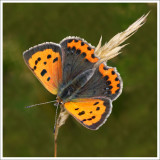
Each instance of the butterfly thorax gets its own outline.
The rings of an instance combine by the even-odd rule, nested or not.
[[[79,90],[81,88],[88,82],[93,75],[95,70],[94,68],[92,69],[90,69],[82,73],[76,77],[66,85],[61,85],[58,92],[58,96],[57,97],[64,102],[66,102],[72,99],[76,98],[76,94]]]

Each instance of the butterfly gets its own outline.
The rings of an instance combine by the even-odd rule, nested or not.
[[[121,94],[122,90],[123,83],[120,75],[115,68],[107,66],[105,62],[101,62],[101,58],[95,55],[95,47],[93,46],[83,39],[79,37],[67,37],[58,44],[52,42],[48,42],[40,44],[31,48],[23,53],[23,57],[27,65],[30,69],[49,92],[57,96],[57,102],[63,105],[64,109],[85,127],[92,130],[96,130],[105,123],[105,122],[111,113],[112,109],[112,102]]]

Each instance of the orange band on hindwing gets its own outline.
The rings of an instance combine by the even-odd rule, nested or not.
[[[90,129],[96,129],[101,125],[102,125],[108,114],[108,117],[111,112],[111,105],[108,99],[99,99],[87,98],[85,99],[78,99],[74,101],[70,102],[66,102],[64,105],[67,111],[71,114],[86,127]]]
[[[115,68],[108,68],[102,63],[101,65],[100,63],[99,70],[103,77],[105,77],[106,81],[106,82],[109,86],[111,88],[110,90],[112,94],[114,94],[119,91],[120,87],[120,81],[116,72],[114,69]]]

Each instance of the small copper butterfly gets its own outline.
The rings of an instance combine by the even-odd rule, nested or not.
[[[23,53],[26,64],[49,92],[57,96],[58,103],[63,105],[66,111],[70,114],[79,122],[84,126],[89,129],[96,130],[106,121],[112,110],[112,103],[121,93],[123,84],[120,76],[116,69],[112,67],[107,66],[99,57],[95,55],[95,47],[88,43],[84,39],[77,37],[67,37],[58,44],[50,42],[43,43],[33,47]]]

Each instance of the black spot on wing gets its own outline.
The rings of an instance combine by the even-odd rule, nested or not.
[[[87,47],[88,50],[91,50],[91,47]]]
[[[105,120],[107,116],[111,111],[111,104],[109,99],[103,99],[102,97],[103,102],[104,100],[103,104],[106,108],[104,113],[102,114],[101,118],[98,122],[91,125],[92,126],[86,126],[90,129],[93,129],[94,130],[98,128],[98,127],[102,125]],[[93,116],[90,118],[86,120],[91,120],[97,117]]]
[[[99,103],[99,102],[95,102],[94,105],[100,104]]]
[[[92,59],[93,58],[96,58],[94,54],[91,54]]]
[[[81,112],[79,112],[78,115],[80,116],[86,113],[83,111]]]
[[[96,110],[100,110],[100,107],[97,107]]]
[[[110,78],[106,75],[104,78],[106,81]]]
[[[55,52],[59,52],[61,56],[61,49],[59,45],[60,44],[56,44],[51,42],[46,42],[48,43],[43,43],[35,46],[24,52],[23,55],[26,62],[28,63],[28,61],[32,56],[33,55],[38,52],[41,51],[43,51],[47,49],[51,49]],[[38,61],[39,60],[40,62],[40,59],[36,60]]]
[[[86,57],[86,53],[84,52],[81,54],[83,58]]]
[[[89,60],[87,59],[84,60],[85,62],[89,62]]]
[[[77,49],[76,53],[78,56],[81,52],[81,50]]]
[[[115,71],[112,71],[112,75],[115,75]]]
[[[40,61],[42,59],[40,57],[36,60]]]
[[[44,76],[47,72],[44,68],[41,73],[41,76]]]
[[[86,43],[83,42],[81,42],[81,46],[82,46]]]
[[[116,76],[115,81],[119,81],[118,76],[117,78]]]
[[[109,89],[112,89],[114,87],[112,86],[108,86]]]
[[[50,53],[47,57],[47,59],[50,59],[51,57]]]
[[[73,54],[76,52],[76,48],[74,47],[73,46],[70,53]]]
[[[106,84],[109,85],[111,84],[111,81],[107,81]]]
[[[34,70],[36,70],[36,68],[38,67],[34,66]]]
[[[53,61],[53,63],[57,61],[58,61],[58,57],[56,57]]]
[[[35,63],[36,66],[38,64],[38,60],[36,60]]]
[[[69,42],[67,43],[71,43],[73,40],[73,39],[71,39],[67,41]]]

